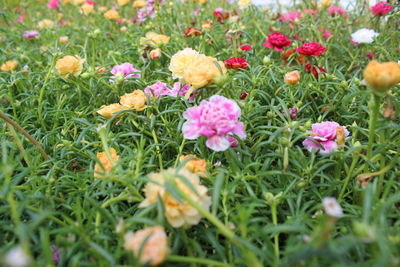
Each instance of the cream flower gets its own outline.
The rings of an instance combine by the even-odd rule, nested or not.
[[[135,110],[140,111],[146,108],[146,104],[147,100],[145,93],[141,90],[136,90],[131,93],[128,93],[120,97],[120,104],[130,109],[134,109]]]
[[[125,242],[123,247],[128,250],[132,250],[135,257],[139,257],[140,264],[150,264],[150,266],[155,266],[160,264],[164,262],[169,252],[167,240],[167,236],[164,230],[161,226],[155,226],[134,232],[136,233],[130,232],[126,233],[124,237]]]
[[[96,163],[94,170],[94,177],[99,178],[104,176],[104,175],[109,173],[114,165],[118,162],[119,158],[115,149],[111,148],[109,152],[110,152],[112,163],[105,152],[100,152],[96,154],[97,158],[101,163],[103,166],[99,165],[101,164]]]
[[[183,167],[178,171],[172,167],[159,173],[152,173],[147,176],[151,181],[146,186],[144,190],[146,198],[138,207],[146,207],[156,202],[160,198],[164,205],[165,209],[165,215],[169,223],[176,228],[184,226],[196,225],[201,220],[202,216],[197,210],[186,201],[182,199],[179,201],[175,199],[171,192],[169,192],[165,185],[167,181],[172,182],[186,195],[205,209],[208,210],[211,204],[211,199],[207,194],[207,188],[200,184],[200,180],[198,175],[192,173]],[[188,182],[190,182],[192,186],[189,188],[181,178],[182,176],[186,178]]]
[[[93,5],[87,3],[83,4],[80,8],[81,12],[85,15],[89,14],[93,11],[94,7]]]
[[[343,211],[341,207],[337,202],[335,198],[329,197],[325,197],[323,200],[323,206],[326,214],[327,214],[332,217],[338,218],[343,216]]]
[[[48,19],[44,19],[39,22],[38,23],[37,27],[41,29],[48,28],[53,28],[55,25],[56,24],[52,21]]]
[[[185,49],[178,52],[171,57],[170,66],[169,64],[169,69],[172,73],[173,78],[176,78],[183,79],[185,69],[187,69],[190,64],[191,64],[202,56],[195,50],[191,48],[185,48]]]
[[[65,56],[62,58],[57,60],[56,65],[56,69],[59,74],[64,77],[67,77],[72,74],[72,75],[77,76],[82,72],[84,59],[82,59],[77,55],[73,56]]]
[[[149,32],[147,33],[146,33],[145,37],[140,38],[140,45],[153,45],[166,44],[169,42],[170,38],[170,37],[165,35],[154,33],[156,32]]]

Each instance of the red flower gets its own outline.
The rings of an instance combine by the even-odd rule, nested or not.
[[[263,43],[262,45],[267,48],[271,48],[270,49],[274,48],[274,50],[278,52],[282,52],[283,51],[283,47],[287,47],[291,45],[292,42],[290,38],[282,33],[276,32],[277,33],[273,33],[269,34],[266,40],[268,42]]]
[[[242,44],[240,48],[242,51],[248,51],[252,50],[252,45],[250,44]]]
[[[326,48],[319,44],[314,42],[309,42],[311,43],[306,43],[304,44],[300,47],[296,49],[296,51],[303,55],[308,56],[321,56],[326,50]]]
[[[306,64],[305,66],[305,70],[309,73],[311,73],[312,71],[312,73],[317,80],[319,76],[319,73],[327,73],[327,71],[323,68],[318,66],[314,66],[310,64]]]
[[[186,36],[189,37],[193,36],[197,36],[201,35],[201,29],[197,28],[194,28],[190,27],[190,29],[189,27],[185,33]]]
[[[225,62],[224,62],[227,68],[232,69],[247,69],[249,65],[245,58],[232,57],[232,58],[225,60]]]
[[[214,17],[218,20],[217,21],[222,23],[222,21],[228,18],[229,18],[229,13],[227,12],[223,12],[219,10],[215,10],[213,13]]]
[[[390,5],[386,2],[382,1],[371,7],[371,12],[375,15],[384,15],[391,11],[393,8],[394,7]]]

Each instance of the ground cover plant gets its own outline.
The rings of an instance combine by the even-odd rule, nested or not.
[[[0,258],[2,266],[332,266],[400,266],[400,123],[399,119],[400,45],[400,2],[394,1],[372,3],[354,0],[350,9],[336,1],[295,1],[287,8],[278,4],[276,10],[253,5],[250,0],[190,0],[186,1],[164,0],[36,0],[26,1],[4,0],[0,12],[0,115],[1,119],[0,204]]]

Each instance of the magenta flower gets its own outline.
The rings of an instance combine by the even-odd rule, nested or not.
[[[328,11],[328,14],[332,16],[340,15],[344,17],[348,17],[348,13],[343,9],[339,7],[335,6],[330,6],[327,11]]]
[[[26,30],[28,31],[24,31],[23,36],[22,34],[23,38],[27,39],[31,39],[36,37],[39,36],[39,32],[35,30]]]
[[[149,96],[153,96],[153,95],[158,98],[159,98],[162,96],[169,95],[170,90],[171,92],[170,88],[168,88],[167,84],[159,81],[154,84],[146,87],[144,90],[145,94]]]
[[[371,11],[373,15],[384,15],[391,11],[393,8],[394,7],[390,5],[386,2],[382,1],[371,7]]]
[[[333,152],[338,146],[336,142],[336,138],[337,134],[336,133],[337,129],[340,125],[336,122],[330,121],[325,121],[327,122],[316,123],[312,125],[312,130],[308,131],[309,135],[316,143],[308,139],[303,141],[303,145],[307,150],[311,152],[313,148],[321,154],[325,155]],[[346,138],[349,134],[349,131],[344,126],[340,126],[344,128],[344,134]],[[322,149],[319,147],[322,146]]]
[[[55,9],[59,8],[60,5],[59,0],[51,0],[47,3],[47,7],[51,9]]]
[[[111,71],[112,74],[114,74],[114,76],[112,76],[110,81],[114,81],[115,77],[116,77],[117,73],[121,73],[124,77],[125,79],[133,77],[137,78],[141,78],[140,71],[134,68],[132,64],[126,62],[120,65],[115,65]]]
[[[218,95],[214,95],[208,101],[204,100],[197,106],[189,108],[183,113],[183,117],[187,120],[183,125],[182,129],[184,136],[184,138],[192,140],[196,139],[200,136],[207,137],[206,146],[215,151],[223,151],[227,149],[231,146],[231,142],[234,143],[231,137],[229,136],[236,135],[243,140],[246,136],[244,129],[244,124],[238,121],[241,114],[240,107],[234,101]]]

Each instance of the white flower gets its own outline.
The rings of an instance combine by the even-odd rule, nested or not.
[[[16,267],[24,267],[29,265],[30,261],[29,257],[20,246],[16,246],[7,252],[6,256],[5,254],[4,263],[7,265],[5,266]]]
[[[325,197],[323,200],[323,206],[326,214],[330,215],[329,216],[338,218],[343,216],[343,211],[341,207],[337,202],[335,198],[329,197]]]
[[[371,29],[363,28],[351,34],[351,38],[353,42],[360,43],[371,43],[375,40],[373,39],[379,35],[380,34]]]

